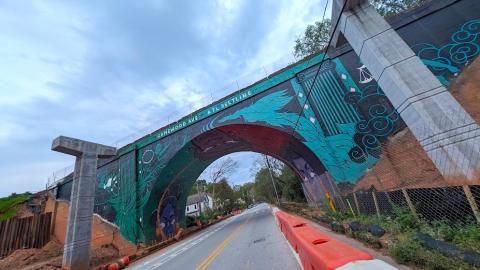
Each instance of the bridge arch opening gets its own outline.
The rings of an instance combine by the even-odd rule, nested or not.
[[[288,131],[256,124],[231,124],[217,127],[200,134],[189,141],[171,158],[156,178],[142,212],[140,219],[142,224],[144,240],[146,243],[171,237],[178,228],[185,225],[185,210],[187,198],[193,185],[200,175],[215,161],[229,154],[240,152],[255,152],[273,157],[281,161],[292,169],[301,178],[305,196],[311,202],[324,200],[326,192],[331,194],[336,191],[336,185],[319,159],[303,142],[301,138],[293,137]]]

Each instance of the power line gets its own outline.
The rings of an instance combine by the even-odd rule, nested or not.
[[[310,96],[321,69],[324,62],[329,48],[333,39],[333,34],[335,33],[339,23],[342,15],[345,9],[348,0],[344,0],[344,2],[341,10],[333,28],[332,34],[330,36],[326,48],[314,77],[309,90],[306,94],[305,102],[303,104],[300,109],[302,111],[300,111],[296,122],[292,131],[290,139],[292,137],[298,125],[301,115],[303,112],[305,108],[305,104],[307,103],[308,99]],[[325,14],[328,4],[328,0],[325,6],[324,13],[322,19],[323,22],[324,20]],[[324,24],[323,27],[325,26]]]

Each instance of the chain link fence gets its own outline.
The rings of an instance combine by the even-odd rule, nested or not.
[[[460,165],[454,168],[441,152],[438,157],[435,152],[427,154],[409,128],[404,128],[386,141],[379,144],[381,154],[375,165],[371,166],[360,180],[354,185],[339,185],[340,191],[335,197],[336,202],[341,199],[342,203],[336,203],[340,209],[351,212],[357,215],[394,215],[396,208],[403,208],[410,212],[418,218],[423,218],[429,221],[446,221],[452,224],[480,223],[480,213],[478,209],[480,202],[480,181],[477,171],[465,173],[465,165],[478,169],[480,165],[478,144],[465,151],[451,151],[450,158]],[[456,128],[449,131],[448,136],[440,135],[429,136],[437,148],[455,147],[456,143],[480,137],[480,128],[467,114],[464,119],[458,120],[455,124]],[[423,130],[431,130],[435,127],[424,127]],[[439,122],[447,124],[448,120],[446,119]]]

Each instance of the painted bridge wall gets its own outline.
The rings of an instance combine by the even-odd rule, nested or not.
[[[183,221],[186,198],[192,183],[209,164],[220,156],[232,152],[250,150],[273,155],[285,161],[302,176],[304,190],[312,200],[320,200],[332,189],[331,184],[354,183],[364,175],[366,169],[374,164],[381,154],[380,143],[405,126],[400,117],[354,52],[348,44],[330,52],[319,73],[316,83],[311,86],[323,55],[317,55],[290,66],[253,85],[238,92],[177,122],[155,132],[119,150],[119,156],[103,162],[98,169],[95,212],[118,226],[127,240],[134,242],[148,242],[171,236]],[[431,4],[405,14],[391,22],[403,38],[444,85],[459,74],[480,52],[480,8],[476,0],[435,1]],[[228,148],[222,138],[231,138],[235,147]],[[214,155],[202,154],[209,152],[211,147],[222,149]],[[250,136],[260,138],[255,141],[244,134],[249,129],[255,131]],[[264,144],[259,134],[272,137]],[[307,98],[307,94],[311,88],[313,93]]]

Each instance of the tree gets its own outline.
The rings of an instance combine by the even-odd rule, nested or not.
[[[236,200],[233,189],[232,188],[228,183],[227,179],[226,178],[222,178],[222,179],[217,182],[219,183],[214,184],[215,188],[216,189],[218,194],[217,197],[218,202],[219,200],[218,206],[222,211],[227,212],[231,211],[234,209]]]
[[[371,0],[371,4],[375,7],[378,12],[387,19],[395,16],[403,12],[408,10],[422,5],[431,0]]]
[[[199,180],[196,180],[191,189],[189,195],[198,194],[199,192],[203,192],[207,191],[208,186],[206,180],[201,179],[197,179]]]
[[[282,183],[281,188],[282,198],[287,201],[305,202],[305,197],[301,181],[298,176],[291,168],[287,166],[283,166],[282,171],[279,177],[281,179],[280,183]]]
[[[212,195],[213,201],[215,204],[215,183],[220,180],[225,178],[232,174],[238,167],[238,163],[231,158],[227,157],[228,158],[222,159],[217,163],[210,167],[208,172],[207,173],[209,180],[213,183],[212,188]],[[214,205],[213,208],[217,207]]]
[[[254,191],[255,197],[257,201],[266,201],[270,203],[275,203],[276,201],[275,195],[275,191],[273,187],[268,168],[262,168],[256,173],[254,185]]]
[[[302,58],[309,55],[317,53],[324,49],[328,42],[330,35],[331,21],[328,19],[316,22],[312,25],[308,25],[303,35],[295,40],[294,54],[296,58]]]
[[[240,199],[246,204],[242,206],[247,206],[253,203],[254,202],[254,198],[253,189],[254,183],[248,182],[241,185],[235,185],[233,188],[235,195],[235,199]]]
[[[294,52],[295,58],[302,58],[312,54],[316,54],[323,50],[328,43],[330,36],[331,22],[328,18],[324,20],[316,22],[312,25],[307,26],[303,35],[295,40]],[[431,0],[371,0],[371,3],[378,12],[387,19],[395,16],[405,11],[422,5]]]
[[[280,161],[274,158],[267,156],[269,162],[272,169],[272,175],[278,195],[282,200],[289,201],[294,201],[301,202],[305,201],[305,197],[303,191],[300,178],[298,176],[291,168]],[[254,192],[256,200],[264,200],[272,203],[276,203],[276,196],[275,191],[267,164],[266,159],[264,158],[257,160],[256,165],[257,171],[255,175]]]

